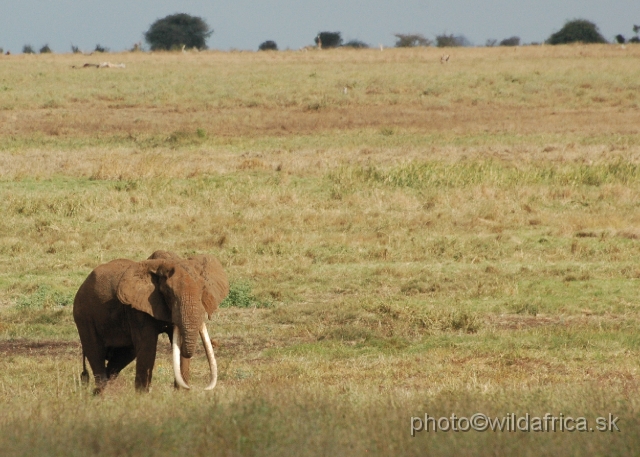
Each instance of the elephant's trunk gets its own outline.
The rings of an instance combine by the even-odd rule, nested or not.
[[[180,349],[182,357],[187,358],[191,358],[195,352],[195,348],[197,343],[197,329],[193,330],[189,328],[180,331],[182,337]]]
[[[198,340],[198,334],[204,319],[204,311],[201,304],[188,295],[181,297],[177,302],[178,306],[176,306],[174,323],[178,326],[182,337],[180,346],[181,356],[185,358],[191,358],[195,352],[196,347]]]

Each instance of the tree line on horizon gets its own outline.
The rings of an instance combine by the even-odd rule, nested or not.
[[[203,18],[183,13],[178,13],[156,20],[143,35],[151,51],[166,51],[192,49],[203,50],[208,49],[206,41],[214,32]],[[587,43],[604,43],[608,42],[600,32],[596,24],[585,19],[575,19],[566,22],[560,30],[552,34],[544,43],[554,45],[578,42]],[[395,47],[458,47],[471,46],[470,42],[464,35],[440,34],[432,40],[419,33],[406,34],[396,33]],[[327,49],[345,47],[360,49],[371,47],[361,40],[350,40],[345,43],[340,32],[322,31],[315,35],[314,42],[318,49]],[[513,36],[502,40],[490,39],[486,41],[485,46],[521,46],[521,37]],[[622,34],[616,35],[615,40],[618,44],[633,43],[640,43],[640,25],[634,25],[632,29],[635,35],[628,39]],[[258,46],[258,51],[278,51],[278,44],[272,40],[266,40]],[[21,51],[25,54],[36,54],[35,49],[27,43]],[[39,49],[39,53],[44,54],[53,52],[47,43]],[[97,44],[93,52],[108,52],[109,49]],[[142,43],[137,43],[129,50],[134,51],[142,51]],[[71,45],[72,53],[81,52],[77,46]],[[0,47],[0,54],[5,53]]]

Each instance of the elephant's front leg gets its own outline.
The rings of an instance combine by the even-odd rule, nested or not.
[[[154,334],[143,340],[136,348],[136,369],[135,386],[137,391],[149,391],[149,387],[151,383],[153,370],[155,362],[157,345],[157,334]]]
[[[136,369],[135,386],[137,391],[148,391],[151,383],[153,370],[155,362],[158,336],[160,332],[157,321],[146,314],[134,310],[131,329],[132,331],[132,340],[134,348],[136,360]]]

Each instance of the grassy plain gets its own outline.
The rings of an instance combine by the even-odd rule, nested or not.
[[[440,65],[438,49],[340,50],[318,52],[106,54],[101,59],[126,63],[126,69],[71,68],[97,59],[93,55],[0,56],[0,442],[0,455],[27,455],[479,455],[633,455],[640,445],[640,308],[638,304],[640,239],[640,46],[578,45],[450,50],[450,63]],[[220,383],[212,394],[173,392],[168,342],[162,338],[151,394],[134,395],[132,366],[98,399],[79,384],[80,350],[70,306],[77,287],[97,264],[119,257],[142,259],[157,249],[218,255],[248,308],[224,307],[208,325],[217,343]],[[585,416],[594,429],[596,416],[618,415],[620,432],[423,432],[410,437],[411,416],[468,416],[478,412],[500,417],[509,414]],[[194,384],[205,384],[206,368],[202,352],[195,362]]]

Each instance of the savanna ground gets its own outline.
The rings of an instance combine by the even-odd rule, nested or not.
[[[449,64],[440,64],[438,49],[241,53],[146,54],[1,56],[0,69],[0,455],[465,455],[634,455],[640,446],[640,304],[640,46],[580,46],[454,49]],[[221,373],[214,393],[173,391],[168,339],[162,336],[150,395],[133,393],[133,365],[98,399],[79,383],[82,357],[70,307],[77,287],[97,264],[116,258],[144,259],[156,249],[213,254],[221,259],[231,279],[233,296],[209,324]],[[509,413],[585,417],[593,429],[598,416],[618,415],[620,432],[422,432],[410,437],[411,416],[470,416],[478,412],[500,417]],[[193,385],[205,385],[208,370],[202,350],[196,356]],[[71,68],[100,59],[126,63],[126,69]]]

